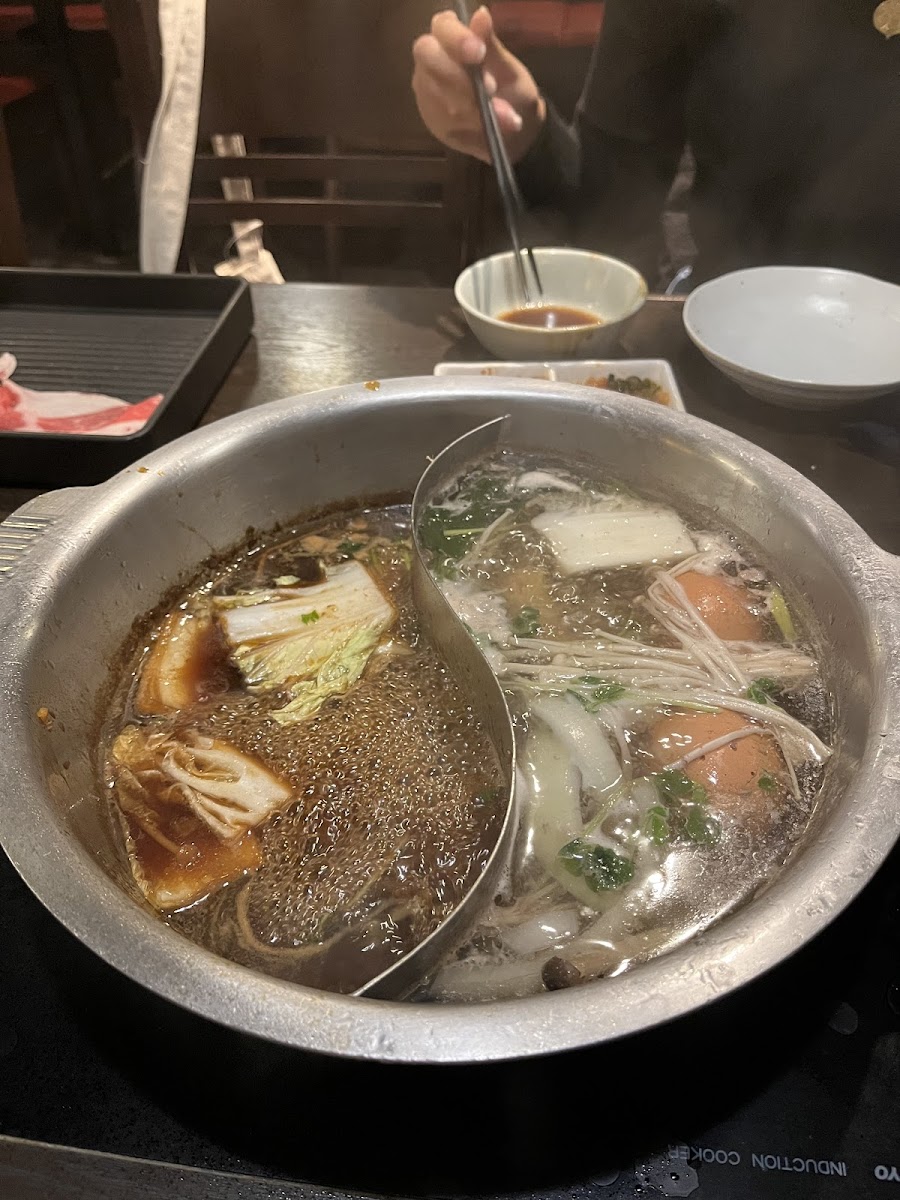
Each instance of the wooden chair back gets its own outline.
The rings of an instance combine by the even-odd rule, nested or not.
[[[329,276],[341,270],[341,230],[350,228],[428,230],[445,245],[444,268],[448,278],[473,254],[480,212],[481,173],[477,165],[444,151],[423,129],[410,88],[410,47],[443,0],[216,0],[208,6],[206,54],[198,146],[187,227],[227,227],[234,222],[260,220],[267,226],[314,226],[326,230]],[[156,0],[108,0],[112,32],[119,37],[116,10],[141,8],[145,27]],[[212,149],[212,136],[236,134],[243,136],[247,156],[217,156]],[[250,180],[253,197],[224,199],[221,180]],[[128,58],[147,75],[146,58],[158,54],[145,36],[142,68],[132,47],[123,49],[123,73],[129,73]]]

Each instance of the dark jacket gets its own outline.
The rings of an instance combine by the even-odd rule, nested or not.
[[[855,269],[900,283],[900,36],[888,40],[872,25],[876,0],[607,0],[605,19],[573,128],[566,125],[552,109],[540,138],[519,167],[520,181],[530,201],[565,211],[572,241],[630,259],[652,278],[658,261],[660,213],[686,144],[694,153],[696,176],[689,207],[692,232],[700,252],[694,276],[702,279],[741,266],[769,263],[823,265]]]

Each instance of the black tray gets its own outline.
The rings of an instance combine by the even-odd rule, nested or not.
[[[160,276],[131,273],[85,273],[0,269],[0,352],[12,352],[19,363],[13,381],[36,390],[70,390],[104,394],[133,403],[160,392],[165,397],[144,428],[125,437],[103,435],[0,432],[0,483],[8,485],[59,486],[98,483],[195,425],[215,395],[252,331],[253,313],[248,285],[240,280],[210,276]]]

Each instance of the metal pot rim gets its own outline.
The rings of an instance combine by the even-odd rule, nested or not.
[[[356,410],[429,397],[452,401],[484,396],[589,404],[756,469],[788,491],[820,542],[838,542],[851,585],[868,613],[870,640],[881,648],[872,715],[873,728],[861,767],[846,793],[848,838],[806,846],[802,872],[796,862],[749,904],[685,946],[620,977],[528,999],[469,1005],[425,1005],[359,999],[318,992],[265,976],[226,961],[184,940],[134,904],[107,876],[81,845],[74,854],[57,820],[50,818],[37,778],[13,789],[0,782],[0,843],[34,894],[86,945],[126,975],[173,1002],[220,1023],[283,1044],[327,1054],[389,1062],[456,1063],[530,1057],[612,1039],[653,1027],[708,1003],[773,968],[819,932],[855,898],[889,852],[900,833],[900,810],[894,798],[900,776],[900,727],[889,719],[900,707],[900,619],[897,610],[898,567],[839,506],[805,478],[763,450],[702,420],[601,392],[586,398],[586,389],[534,381],[430,377],[383,381],[376,393],[361,385],[332,389],[243,412],[175,441],[99,487],[46,497],[20,511],[21,519],[68,506],[55,537],[33,547],[28,564],[33,604],[3,604],[0,632],[7,662],[0,672],[0,757],[9,763],[28,742],[33,718],[16,699],[23,694],[27,645],[52,598],[52,580],[70,555],[101,529],[104,509],[125,505],[138,494],[143,479],[189,469],[190,463],[223,456],[238,436],[266,426],[302,424],[339,407],[349,421]],[[866,828],[854,827],[853,815],[865,812]]]

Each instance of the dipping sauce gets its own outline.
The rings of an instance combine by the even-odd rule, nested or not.
[[[511,324],[544,329],[565,329],[603,325],[602,319],[595,314],[585,310],[555,305],[542,305],[519,308],[500,314],[498,319]]]

